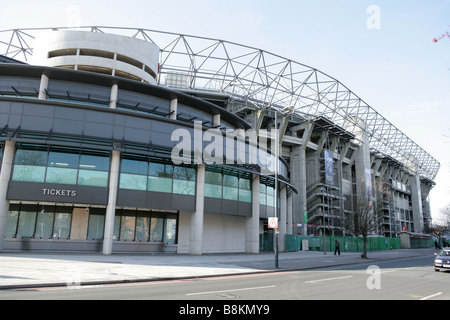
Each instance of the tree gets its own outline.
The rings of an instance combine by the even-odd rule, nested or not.
[[[380,184],[377,184],[377,197],[375,202],[370,188],[366,188],[366,186],[360,188],[361,192],[356,196],[356,200],[354,202],[354,210],[346,216],[345,227],[349,231],[355,236],[359,238],[363,241],[363,249],[362,258],[367,258],[367,237],[375,232],[383,217],[377,214],[381,211],[382,205],[382,195],[386,192],[384,187]]]
[[[448,31],[444,33],[440,36],[436,38],[433,38],[433,42],[437,42],[442,39],[446,37],[450,39],[450,35]]]

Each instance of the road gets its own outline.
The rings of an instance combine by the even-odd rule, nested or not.
[[[273,272],[261,274],[206,278],[185,280],[92,286],[69,288],[48,288],[13,290],[0,290],[0,299],[19,300],[34,299],[57,300],[84,299],[108,300],[112,299],[151,300],[222,300],[237,304],[239,300],[359,300],[450,300],[450,272],[435,272],[433,266],[433,256],[419,257],[377,262],[376,266],[366,263],[355,265],[296,271]]]

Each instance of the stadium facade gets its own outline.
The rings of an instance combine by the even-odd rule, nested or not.
[[[224,41],[142,29],[87,27],[76,29],[63,28],[7,30],[0,33],[0,250],[89,251],[110,254],[114,252],[171,252],[197,254],[219,252],[259,252],[275,230],[268,228],[268,217],[278,217],[279,248],[284,251],[284,235],[293,233],[347,235],[346,217],[356,210],[359,201],[368,190],[379,220],[373,235],[398,236],[400,232],[425,233],[431,222],[428,196],[440,164],[420,147],[338,81],[315,69],[261,50]],[[255,151],[259,160],[251,161]]]

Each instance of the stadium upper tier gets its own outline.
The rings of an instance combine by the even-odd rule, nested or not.
[[[27,63],[32,63],[34,40],[39,33],[50,31],[59,31],[76,30],[121,35],[143,40],[156,45],[159,49],[159,63],[156,71],[154,65],[149,72],[155,79],[157,84],[168,86],[182,90],[226,97],[236,112],[239,108],[262,109],[276,109],[284,112],[289,109],[289,114],[305,121],[313,121],[319,118],[326,118],[337,126],[358,137],[361,132],[367,132],[371,151],[381,157],[394,158],[411,171],[429,180],[434,180],[440,167],[439,162],[338,80],[314,68],[263,50],[222,40],[146,29],[90,26],[73,29],[65,27],[15,29],[0,31],[0,54]]]

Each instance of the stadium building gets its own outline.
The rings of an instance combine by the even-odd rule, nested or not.
[[[285,234],[321,234],[348,235],[344,220],[357,208],[359,199],[369,191],[379,222],[373,235],[398,236],[400,232],[425,233],[431,222],[428,197],[440,165],[434,158],[337,80],[315,69],[258,49],[220,40],[142,29],[91,27],[74,29],[62,28],[7,30],[0,33],[0,250],[123,252],[171,252],[196,254],[226,252],[257,252],[269,248],[275,230],[268,228],[268,217],[278,217],[279,249],[284,250]]]

